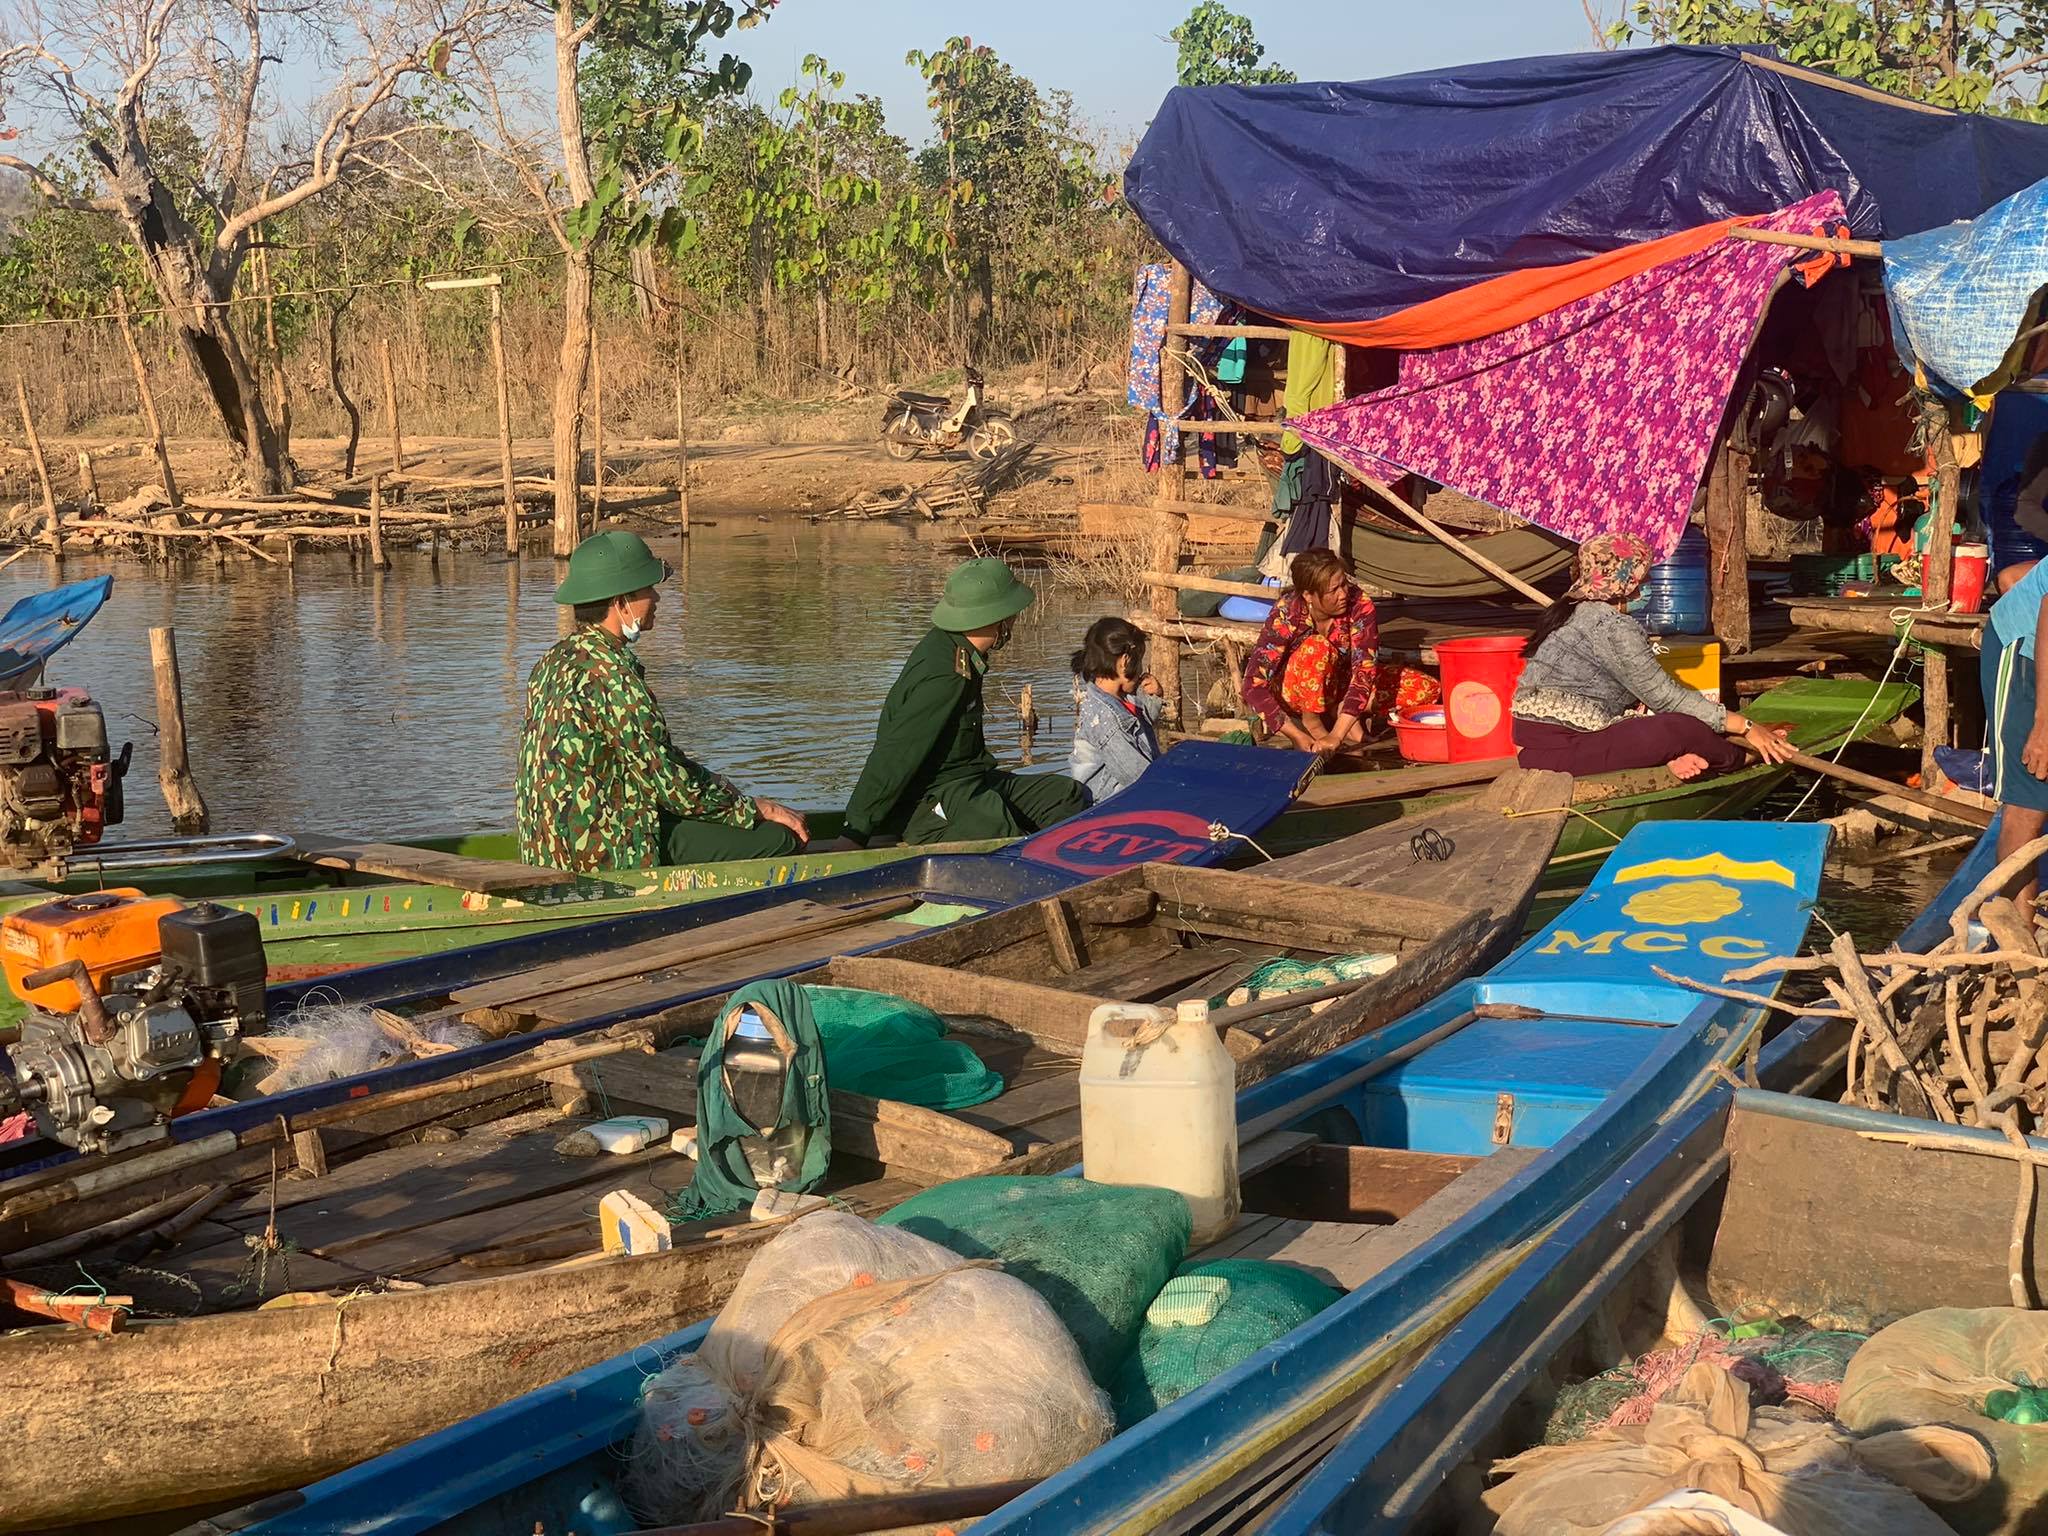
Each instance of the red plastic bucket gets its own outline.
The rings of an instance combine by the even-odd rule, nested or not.
[[[1511,703],[1522,669],[1526,635],[1472,637],[1438,642],[1435,648],[1439,660],[1449,734],[1449,760],[1455,762],[1514,756]]]
[[[1984,544],[1966,544],[1955,546],[1952,557],[1951,600],[1953,611],[1959,614],[1973,614],[1978,611],[1983,594],[1988,564],[1988,549]]]
[[[1449,734],[1445,710],[1437,705],[1411,711],[1399,709],[1391,716],[1401,757],[1409,761],[1438,763],[1448,761],[1450,753]]]

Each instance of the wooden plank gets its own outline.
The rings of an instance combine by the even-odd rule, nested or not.
[[[898,995],[943,1015],[974,1015],[1071,1056],[1085,1044],[1089,1017],[1102,1000],[1099,996],[902,960],[892,955],[842,956],[831,961],[820,980],[833,984]]]
[[[1251,873],[1154,864],[1143,866],[1147,882],[1161,897],[1159,924],[1176,929],[1338,953],[1370,948],[1382,936],[1431,939],[1465,916],[1461,909],[1380,889],[1368,893]]]
[[[1196,978],[1211,975],[1243,958],[1238,946],[1190,945],[1141,946],[1067,979],[1099,998],[1133,1002],[1150,1001]]]
[[[1043,922],[1046,937],[1055,966],[1063,973],[1071,974],[1080,970],[1084,964],[1079,939],[1072,917],[1058,896],[1042,899],[1036,905]]]
[[[1315,1144],[1262,1174],[1244,1172],[1243,1207],[1270,1215],[1314,1221],[1341,1221],[1391,1224],[1409,1215],[1481,1161],[1469,1156],[1417,1152],[1406,1149]]]
[[[747,978],[800,972],[845,953],[925,931],[916,925],[886,920],[850,926],[819,925],[799,931],[798,936],[746,949],[743,956],[717,955],[688,964],[661,967],[654,974],[633,976],[582,988],[568,989],[534,1001],[469,1014],[489,1031],[575,1023],[612,1014],[632,1018],[672,1006],[678,997],[709,987],[732,986]]]
[[[1014,1149],[1009,1139],[935,1110],[835,1089],[831,1090],[833,1149],[892,1169],[914,1171],[932,1181],[971,1176],[1010,1156]],[[675,1125],[694,1123],[697,1095],[698,1052],[687,1046],[647,1056],[580,1064],[545,1074],[547,1081],[603,1093],[600,1102],[663,1112]]]
[[[1265,1216],[1249,1218],[1222,1239],[1190,1256],[1192,1262],[1204,1262],[1227,1258],[1260,1260],[1292,1266],[1343,1290],[1353,1289],[1373,1272],[1365,1254],[1372,1236],[1380,1229],[1355,1224],[1316,1222]]]
[[[1346,1285],[1355,1288],[1431,1238],[1466,1218],[1477,1206],[1543,1155],[1544,1149],[1504,1147],[1483,1158],[1409,1214],[1389,1226],[1373,1229],[1371,1239],[1350,1257]]]
[[[713,959],[733,956],[804,933],[830,932],[893,915],[916,904],[916,897],[902,897],[857,908],[827,906],[801,899],[593,955],[582,956],[468,987],[450,995],[456,1012],[482,1008],[497,1008]]]
[[[1296,797],[1295,806],[1345,806],[1424,795],[1492,780],[1517,766],[1514,758],[1506,757],[1461,763],[1423,764],[1374,772],[1318,776]]]
[[[321,868],[337,869],[481,892],[515,890],[573,882],[581,878],[573,872],[505,860],[476,858],[393,843],[358,841],[295,833],[291,858]]]

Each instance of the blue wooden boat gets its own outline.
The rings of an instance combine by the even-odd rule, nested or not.
[[[1916,1123],[1858,1107],[1809,1102],[1802,1095],[1839,1083],[1845,1042],[1817,1050],[1824,1027],[1804,1020],[1780,1040],[1782,1052],[1807,1051],[1806,1069],[1787,1085],[1795,1096],[1721,1088],[1659,1128],[1632,1160],[1551,1233],[1523,1266],[1461,1321],[1348,1435],[1264,1528],[1275,1536],[1341,1532],[1348,1536],[1450,1528],[1478,1485],[1468,1476],[1449,1489],[1445,1481],[1483,1446],[1511,1454],[1500,1433],[1507,1414],[1569,1346],[1582,1375],[1619,1362],[1576,1342],[1595,1312],[1638,1286],[1671,1283],[1668,1269],[1652,1280],[1649,1255],[1677,1229],[1685,1228],[1686,1252],[1712,1254],[1693,1292],[1727,1315],[1751,1292],[1789,1314],[1825,1317],[1853,1303],[1866,1309],[1865,1328],[1926,1307],[2009,1305],[2007,1244],[2013,1205],[2013,1172],[1984,1154],[1871,1140],[1873,1134],[1895,1137]],[[1948,935],[1954,911],[1996,865],[1996,821],[1939,892],[1897,938],[1896,949],[1923,953]],[[1995,1131],[1943,1126],[1942,1136],[1995,1149],[2004,1143]],[[2035,1275],[2048,1274],[2047,1239],[2035,1223],[2030,1260]],[[1824,1213],[1818,1230],[1791,1213]]]
[[[19,599],[0,615],[0,689],[30,686],[35,675],[51,655],[70,642],[107,601],[113,582],[111,574],[65,585]]]
[[[1497,967],[1352,1043],[1254,1086],[1238,1100],[1242,1146],[1288,1131],[1313,1136],[1245,1185],[1246,1220],[1225,1242],[1234,1253],[1308,1264],[1349,1290],[1331,1309],[983,1520],[977,1530],[1032,1533],[1193,1528],[1219,1512],[1252,1508],[1321,1452],[1407,1365],[1515,1270],[1562,1218],[1754,1044],[1760,1019],[1751,1005],[1705,996],[1669,978],[1709,979],[1740,960],[1778,952],[1805,930],[1819,882],[1827,829],[1807,824],[1646,825],[1632,831],[1582,898]],[[617,1473],[616,1445],[632,1433],[640,1384],[661,1362],[695,1346],[701,1325],[561,1381],[350,1471],[195,1528],[297,1536],[562,1530],[579,1525],[578,1505]],[[1326,1200],[1313,1219],[1286,1216],[1312,1187]]]

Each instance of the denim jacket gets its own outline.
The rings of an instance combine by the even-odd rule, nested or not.
[[[1128,787],[1160,755],[1154,725],[1163,708],[1163,698],[1141,693],[1130,695],[1138,714],[1089,681],[1079,688],[1070,772],[1072,777],[1087,790],[1093,802],[1099,802]]]

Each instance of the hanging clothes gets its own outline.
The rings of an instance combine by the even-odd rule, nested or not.
[[[1178,433],[1165,425],[1169,419],[1185,418],[1191,405],[1202,396],[1193,377],[1188,377],[1184,400],[1175,403],[1173,418],[1166,415],[1161,402],[1161,357],[1169,311],[1170,268],[1164,263],[1152,263],[1139,267],[1134,280],[1130,347],[1127,360],[1127,402],[1148,414],[1145,459],[1148,470],[1177,462],[1179,452]],[[1189,323],[1216,324],[1223,311],[1223,301],[1197,281],[1191,287]],[[1199,346],[1194,349],[1198,362],[1209,349]],[[1213,366],[1213,354],[1203,365]]]
[[[1341,381],[1337,377],[1337,349],[1327,339],[1302,331],[1295,331],[1289,340],[1284,405],[1287,416],[1291,418],[1328,406],[1339,398]],[[1301,452],[1302,440],[1290,430],[1281,436],[1282,453],[1293,454]]]
[[[1275,510],[1287,512],[1288,521],[1278,546],[1282,555],[1289,557],[1313,549],[1336,549],[1336,533],[1339,521],[1338,498],[1340,491],[1339,473],[1335,465],[1323,455],[1305,447],[1290,455],[1287,465],[1295,488],[1287,507],[1280,507],[1282,491],[1276,487]],[[1279,486],[1284,487],[1290,482],[1284,476]]]

